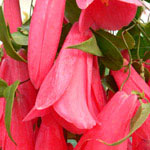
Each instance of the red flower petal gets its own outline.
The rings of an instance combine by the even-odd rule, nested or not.
[[[61,117],[65,118],[68,122],[72,123],[78,128],[83,129],[87,129],[92,127],[96,124],[88,109],[87,102],[86,80],[86,57],[86,53],[82,53],[81,51],[79,57],[78,55],[78,60],[76,65],[74,74],[73,75],[69,85],[65,92],[58,102],[54,104],[54,108],[55,110]]]
[[[137,91],[142,92],[144,91],[145,95],[149,100],[150,96],[150,88],[137,72],[135,70],[131,65],[131,72],[130,76],[128,80],[124,85],[123,87],[123,91],[124,91],[129,94],[131,94],[132,91]],[[127,77],[129,72],[127,71],[128,72],[124,72],[124,68],[121,69],[117,71],[111,71],[111,73],[113,76],[118,86],[118,88],[120,88],[123,82]],[[125,61],[124,65],[127,65],[128,63],[129,62]]]
[[[101,2],[103,1],[99,0],[95,0],[89,7],[82,11],[79,22],[80,31],[84,31],[91,27],[95,29],[104,28],[102,29],[113,30],[117,30],[123,27],[123,26],[127,26],[132,20],[135,16],[137,8],[136,4],[132,4],[124,2],[117,0],[111,0],[108,2],[108,6]]]
[[[43,80],[47,74],[51,67],[54,61],[60,37],[63,22],[65,5],[65,0],[37,0],[36,5],[34,9],[33,16],[31,21],[29,37],[28,61],[29,72],[31,80],[37,90],[39,88]]]
[[[42,118],[42,124],[41,124],[39,132],[37,137],[35,146],[35,150],[67,150],[67,145],[66,145],[63,133],[63,130],[61,126],[57,124],[53,118],[49,115],[46,115],[46,116]]]
[[[18,27],[20,27],[22,25],[21,16],[19,2],[19,0],[4,0],[4,14],[6,22],[7,23],[9,24],[10,30],[11,33],[16,32]]]

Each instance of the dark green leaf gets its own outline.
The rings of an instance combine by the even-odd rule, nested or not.
[[[150,0],[145,0],[145,1],[150,3]]]
[[[143,58],[146,52],[147,53],[149,50],[150,52],[150,42],[147,40],[148,39],[142,36],[140,36],[140,43],[139,52],[140,58]],[[131,50],[133,55],[133,59],[137,59],[137,53],[136,55],[137,51],[138,45],[139,36],[134,36],[134,38],[136,42],[135,48]]]
[[[94,35],[96,38],[97,43],[99,48],[103,55],[103,57],[100,57],[100,59],[104,65],[110,69],[114,70],[118,70],[122,68],[123,64],[123,58],[119,50],[108,38],[94,31],[92,31]]]
[[[81,11],[78,7],[75,0],[67,0],[66,2],[65,15],[69,21],[69,22],[73,24],[75,22],[79,20],[80,13]]]
[[[105,76],[102,80],[102,84],[109,88],[113,93],[114,91],[114,93],[118,91],[118,88],[114,79],[113,76],[109,75]]]
[[[110,144],[100,139],[98,139],[98,141],[110,146],[114,146],[120,144],[129,138],[137,129],[141,127],[144,122],[145,122],[148,117],[150,113],[150,103],[144,104],[146,103],[142,103],[135,115],[131,121],[131,125],[129,134],[125,137],[118,141],[114,143]]]
[[[99,69],[100,75],[102,78],[105,74],[105,70],[106,68],[102,62],[101,62],[99,57],[98,58]]]
[[[13,106],[15,94],[16,91],[20,82],[19,81],[15,81],[15,82],[4,90],[4,97],[6,101],[5,112],[5,125],[8,135],[12,141],[16,144],[12,137],[11,132],[11,118]]]
[[[98,30],[97,33],[105,37],[113,43],[117,48],[121,50],[126,49],[128,48],[126,46],[121,35],[116,36],[106,31],[102,30]],[[126,32],[125,31],[124,37],[128,45],[129,49],[131,49],[135,46],[135,42],[133,37],[132,37],[130,33]]]
[[[144,29],[144,30],[149,38],[150,36],[150,22],[149,22],[145,24],[141,24],[141,25]]]
[[[11,35],[13,39],[16,44],[21,45],[27,46],[28,44],[28,36],[25,35],[20,32],[15,32],[12,34]]]
[[[7,84],[4,80],[0,79],[0,97],[4,97],[3,92],[4,94],[4,90],[7,89],[5,88],[9,86]]]
[[[97,44],[95,37],[94,36],[88,40],[81,43],[77,45],[70,46],[67,48],[79,49],[85,52],[98,56],[103,56],[103,55],[100,50]]]
[[[12,42],[11,44],[11,40],[7,29],[7,26],[6,26],[3,14],[2,8],[0,5],[0,39],[3,43],[6,51],[9,56],[19,61],[23,61],[26,62],[26,60],[22,57],[19,55],[18,54],[13,47]]]

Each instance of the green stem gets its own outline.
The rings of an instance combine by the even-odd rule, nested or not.
[[[128,65],[129,67],[129,72],[127,77],[123,82],[120,88],[120,91],[122,91],[124,85],[128,80],[131,74],[131,66],[130,61]]]
[[[124,37],[124,33],[129,30],[131,29],[131,27],[134,28],[133,27],[135,26],[131,26],[130,28],[129,28],[126,30],[122,32],[122,37],[125,44],[127,48],[129,54],[129,58],[130,58],[128,66],[129,72],[127,77],[123,82],[120,88],[120,90],[122,90],[125,83],[126,83],[130,76],[131,72],[132,56],[130,50],[125,38]]]
[[[139,22],[135,19],[133,19],[133,21],[137,26],[138,28],[141,32],[146,38],[149,42],[150,40],[150,39],[146,33],[141,26]]]
[[[140,34],[139,32],[139,36],[137,48],[137,57],[139,61],[140,59]]]

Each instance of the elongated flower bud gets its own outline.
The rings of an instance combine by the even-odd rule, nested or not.
[[[10,30],[11,33],[16,32],[18,27],[20,27],[22,25],[21,16],[20,8],[19,4],[19,0],[4,0],[4,14],[6,22],[7,23],[9,24]]]
[[[85,9],[83,9],[80,16],[79,23],[80,31],[84,31],[91,27],[95,29],[104,28],[102,29],[113,30],[117,30],[123,27],[123,26],[127,26],[132,20],[135,16],[137,8],[137,6],[141,5],[141,3],[137,0],[133,1],[133,0],[131,2],[128,0],[94,0],[91,5],[90,5]],[[85,1],[84,3],[86,3]]]
[[[49,71],[54,61],[56,54],[61,33],[62,26],[63,22],[65,5],[65,0],[37,0],[36,3],[33,14],[30,27],[29,36],[28,60],[28,62],[29,74],[32,82],[37,90],[40,86],[45,77]]]

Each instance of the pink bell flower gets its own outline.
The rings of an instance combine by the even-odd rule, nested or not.
[[[2,60],[2,61],[0,73],[0,78],[4,79],[8,84],[12,84],[15,80],[26,81],[25,83],[24,83],[18,86],[18,93],[16,93],[16,97],[14,101],[13,109],[12,110],[11,129],[11,133],[13,138],[17,144],[17,147],[10,139],[6,131],[4,124],[4,110],[3,111],[3,116],[0,122],[1,129],[2,135],[2,149],[13,150],[34,150],[34,140],[33,125],[31,121],[29,122],[24,122],[22,121],[25,116],[33,106],[36,96],[36,91],[30,81],[27,81],[29,79],[28,71],[26,63],[17,61],[13,59],[8,56]],[[25,59],[25,55],[23,51],[20,51],[19,54],[22,55]],[[5,109],[5,101],[3,104],[4,109]]]
[[[131,94],[132,91],[144,92],[147,99],[148,98],[149,100],[150,96],[150,88],[142,78],[135,70],[131,65],[131,73],[129,78],[125,84],[124,85],[122,90],[126,92],[127,94]],[[120,88],[123,82],[127,77],[129,72],[127,71],[129,70],[125,71],[125,68],[123,68],[117,71],[111,71],[111,73],[115,80],[117,84],[118,88]],[[124,61],[124,65],[127,65],[128,63],[125,59]]]
[[[137,8],[137,6],[141,6],[141,3],[137,0],[87,0],[85,1],[77,0],[79,7],[83,9],[80,16],[79,23],[79,27],[80,31],[84,31],[91,27],[94,29],[98,29],[100,28],[110,30],[116,30],[120,29],[124,26],[127,26],[132,20],[135,16]]]
[[[96,57],[76,49],[67,49],[68,46],[74,45],[82,42],[86,40],[91,37],[91,33],[89,32],[84,33],[80,33],[78,27],[78,23],[75,23],[72,28],[66,39],[62,49],[55,63],[43,82],[39,91],[34,108],[31,111],[26,117],[25,120],[31,119],[35,117],[42,116],[49,112],[50,108],[48,107],[53,106],[53,108],[57,113],[60,116],[64,119],[69,123],[74,125],[77,129],[89,129],[93,127],[96,123],[97,114],[99,113],[105,102],[99,74],[98,69],[97,61]]]
[[[105,106],[100,113],[98,117],[98,121],[99,121],[95,127],[91,129],[83,135],[75,148],[75,150],[127,150],[128,146],[128,140],[127,140],[120,144],[115,146],[109,146],[104,144],[97,140],[99,139],[104,141],[108,143],[112,143],[117,141],[123,138],[128,135],[130,128],[130,122],[133,116],[136,107],[137,101],[137,96],[135,95],[128,95],[124,92],[122,91],[118,91],[113,97]]]
[[[10,28],[10,32],[12,33],[17,31],[18,30],[16,29],[22,25],[21,16],[20,8],[19,4],[19,0],[4,0],[4,14],[6,23],[8,23]]]
[[[29,38],[28,57],[28,65],[30,78],[35,88],[38,89],[52,66],[55,58],[61,33],[64,16],[65,2],[65,0],[37,0],[35,6],[31,22],[29,34]]]
[[[135,70],[131,65],[131,73],[129,78],[124,85],[122,90],[129,94],[131,94],[132,91],[144,92],[145,96],[149,101],[150,99],[150,88],[137,72]],[[150,140],[150,137],[148,133],[150,130],[150,116],[149,116],[142,126],[133,134],[133,141],[132,146],[133,144],[133,150],[140,150],[141,147],[148,147],[150,147],[146,145],[150,142],[146,142]],[[113,76],[118,86],[118,88],[120,88],[123,82],[127,77],[129,72],[125,72],[123,68],[117,71],[111,71],[111,73]],[[125,64],[126,66],[127,62],[125,59]],[[139,106],[140,105],[137,105],[137,109]],[[142,145],[144,146],[141,146]]]

